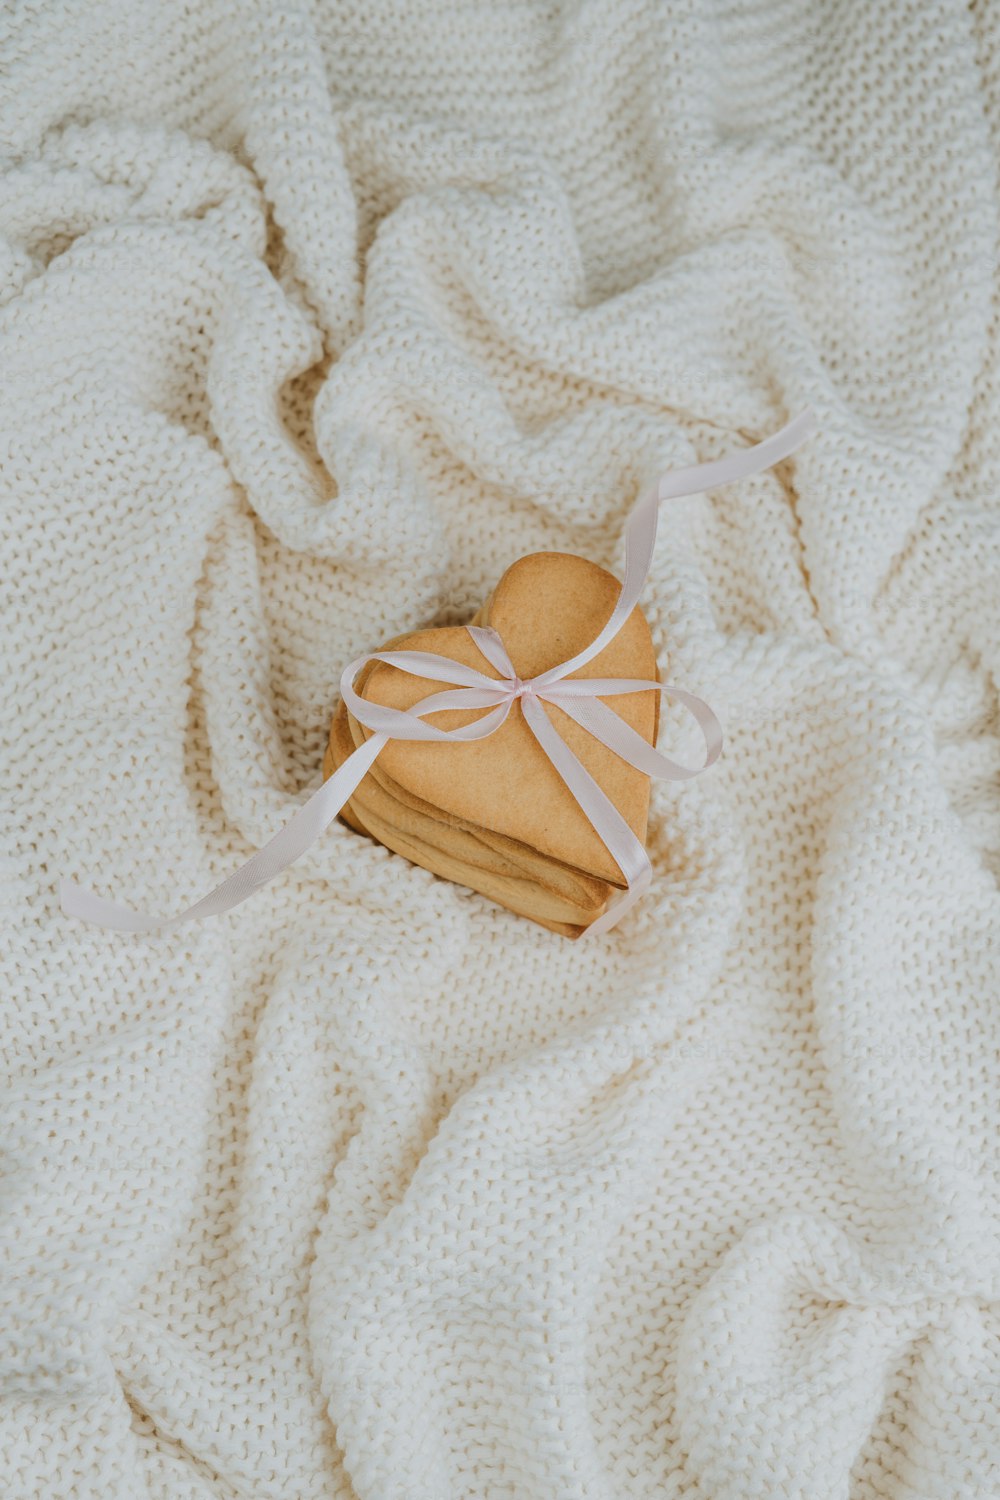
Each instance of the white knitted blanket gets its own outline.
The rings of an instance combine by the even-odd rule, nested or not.
[[[983,1500],[1000,1493],[1000,1019],[1000,357],[997,316],[1000,12],[957,0],[595,0],[545,5],[508,0],[35,1],[0,22],[0,481],[4,692],[0,954],[6,986],[0,1292],[0,1462],[4,1500]],[[341,667],[399,631],[467,619],[510,561],[538,547],[575,551],[620,569],[620,523],[646,479],[760,439],[809,402],[821,431],[780,471],[667,509],[645,602],[666,676],[708,698],[726,723],[725,758],[696,782],[653,789],[654,892],[609,936],[572,944],[445,883],[336,824],[298,865],[229,916],[148,938],[106,934],[60,915],[60,875],[151,910],[179,911],[259,847],[316,785]],[[691,754],[694,743],[669,711],[660,746]]]

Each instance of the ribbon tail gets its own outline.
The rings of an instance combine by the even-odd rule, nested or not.
[[[613,929],[646,892],[651,884],[652,873],[651,868],[624,890],[615,893],[604,912],[586,927],[584,935],[591,936],[600,935]]]
[[[60,905],[65,914],[107,929],[135,932],[170,929],[187,922],[228,911],[238,905],[300,857],[336,817],[387,742],[389,736],[379,733],[366,740],[309,798],[292,817],[262,848],[210,893],[182,912],[170,918],[141,912],[98,895],[65,878],[59,882]]]
[[[595,657],[618,632],[638,602],[651,565],[657,532],[659,507],[666,500],[682,498],[750,477],[789,457],[815,430],[816,420],[811,408],[807,407],[780,430],[757,444],[717,460],[666,473],[642,493],[627,518],[625,529],[625,573],[615,605],[603,628],[587,647],[560,665],[538,675],[534,680],[539,690],[569,676]]]
[[[645,848],[610,800],[593,779],[550,721],[541,701],[525,698],[521,701],[525,721],[619,868],[626,883],[626,889],[615,897],[606,911],[584,930],[589,934],[606,931],[615,925],[649,885],[651,878],[651,866]]]

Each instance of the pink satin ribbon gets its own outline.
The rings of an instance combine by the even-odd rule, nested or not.
[[[501,674],[497,679],[436,653],[390,650],[360,657],[344,668],[340,693],[353,716],[373,732],[267,844],[210,893],[179,914],[168,918],[143,913],[102,897],[64,878],[59,885],[63,912],[104,928],[136,932],[163,930],[230,910],[298,859],[336,817],[390,739],[461,743],[484,739],[500,728],[517,701],[527,724],[620,869],[625,885],[585,931],[589,936],[610,930],[647,889],[653,873],[643,845],[557,731],[543,704],[555,704],[613,752],[652,778],[683,781],[699,774],[716,761],[722,749],[722,726],[706,702],[681,688],[642,679],[571,678],[571,674],[595,658],[616,635],[637,604],[651,565],[660,503],[735,482],[773,466],[793,453],[816,427],[808,407],[778,432],[756,445],[722,459],[664,474],[643,492],[626,522],[625,574],[615,607],[601,632],[576,656],[524,682],[518,678],[498,632],[488,627],[466,626],[484,658]],[[701,766],[684,767],[653,748],[600,699],[641,690],[665,693],[689,709],[703,735],[707,752]],[[354,691],[354,683],[363,666],[377,660],[417,676],[450,684],[452,690],[432,693],[406,711],[367,702]],[[424,722],[425,716],[445,709],[489,709],[473,723],[447,731]]]

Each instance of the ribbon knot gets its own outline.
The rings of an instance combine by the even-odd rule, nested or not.
[[[793,453],[816,425],[808,407],[780,431],[757,445],[723,459],[666,474],[644,491],[627,519],[625,576],[611,616],[596,637],[574,657],[526,680],[519,677],[499,635],[492,627],[466,626],[483,657],[500,676],[492,677],[438,653],[414,651],[381,651],[358,658],[343,669],[341,696],[354,717],[373,732],[309,798],[278,833],[218,887],[179,915],[166,919],[136,911],[62,880],[59,893],[64,912],[103,927],[126,931],[164,929],[229,910],[295,861],[336,817],[390,739],[460,743],[484,739],[503,726],[515,701],[520,701],[524,720],[620,869],[623,883],[602,915],[584,929],[588,935],[610,930],[648,887],[653,873],[643,845],[556,729],[545,705],[556,706],[612,751],[649,777],[681,781],[698,775],[718,758],[722,747],[722,727],[708,704],[688,691],[656,680],[587,678],[574,675],[602,652],[636,607],[652,561],[659,506],[664,500],[698,493],[761,472]],[[705,738],[705,758],[700,766],[686,767],[661,754],[604,702],[605,698],[641,691],[659,691],[686,706]],[[368,702],[355,692],[354,683],[363,666],[377,660],[419,677],[449,684],[449,690],[428,695],[406,711]],[[426,716],[450,709],[486,709],[481,718],[448,731],[425,722]]]

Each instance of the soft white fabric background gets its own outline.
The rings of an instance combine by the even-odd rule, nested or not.
[[[501,1500],[985,1499],[1000,1492],[998,897],[1000,866],[1000,384],[996,314],[1000,20],[995,7],[952,0],[704,1],[346,0],[336,4],[111,0],[13,7],[0,25],[2,178],[3,860],[0,941],[6,985],[0,1459],[5,1500]],[[647,607],[669,675],[713,701],[728,725],[725,761],[694,784],[653,791],[654,893],[619,931],[581,946],[558,940],[335,826],[308,858],[230,917],[157,938],[119,938],[62,919],[54,892],[61,873],[152,909],[179,909],[257,848],[316,783],[340,666],[399,630],[466,618],[511,559],[545,545],[615,563],[620,521],[645,478],[764,436],[808,400],[823,429],[780,473],[673,508],[665,518]]]

